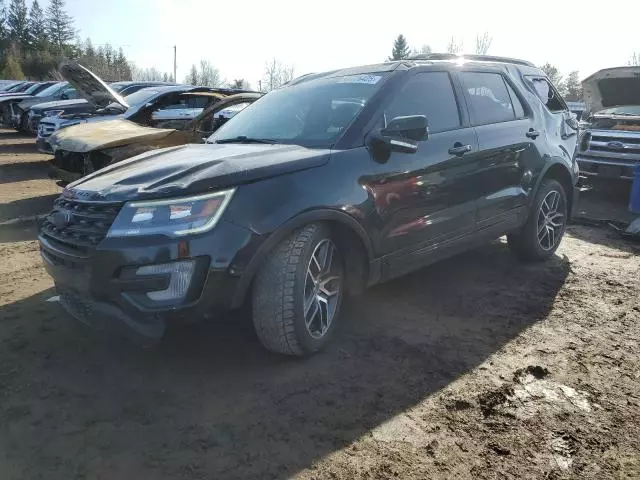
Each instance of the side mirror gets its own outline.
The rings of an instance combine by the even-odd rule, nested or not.
[[[428,139],[428,123],[426,117],[423,115],[415,115],[411,116],[403,116],[393,118],[386,127],[381,132],[384,136],[391,137],[398,137],[403,138],[417,142]]]
[[[370,141],[375,157],[386,160],[390,151],[394,151],[408,153],[415,153],[418,149],[418,142],[428,139],[428,123],[425,115],[414,115],[412,116],[406,116],[396,117],[389,122],[386,128],[375,131],[371,134]]]

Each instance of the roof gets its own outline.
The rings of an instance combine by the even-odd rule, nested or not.
[[[423,62],[447,62],[451,63],[458,62],[462,60],[466,61],[483,62],[497,64],[508,64],[538,69],[533,63],[523,60],[513,58],[496,56],[482,55],[461,55],[446,53],[433,53],[431,54],[425,54],[415,55],[406,59],[390,61],[378,64],[374,64],[316,73],[311,73],[300,76],[291,81],[286,85],[294,85],[314,79],[341,76],[387,72],[402,68],[406,69],[424,64]]]
[[[412,56],[406,59],[408,60],[425,61],[454,61],[467,60],[483,62],[498,63],[507,63],[531,67],[536,67],[533,63],[523,60],[507,57],[484,55],[469,54],[461,55],[449,53],[431,53],[429,54],[421,54]]]

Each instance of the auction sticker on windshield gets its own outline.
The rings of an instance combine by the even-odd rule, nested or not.
[[[338,79],[337,83],[346,83],[365,84],[369,84],[374,85],[380,80],[381,76],[375,75],[362,74],[360,75],[355,75],[345,76]]]

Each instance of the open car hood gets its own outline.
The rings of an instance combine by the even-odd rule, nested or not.
[[[60,64],[59,69],[62,76],[75,88],[79,95],[84,98],[96,108],[103,108],[110,104],[115,103],[122,105],[124,109],[130,108],[124,99],[108,86],[108,85],[92,72],[76,62],[67,61]]]
[[[63,150],[73,152],[82,153],[125,145],[132,143],[142,143],[156,141],[165,137],[176,131],[172,129],[162,129],[141,126],[128,120],[118,119],[88,123],[84,123],[65,128],[59,131],[51,137],[50,142],[54,150]]]
[[[582,81],[587,114],[594,114],[606,108],[622,106],[640,105],[640,67],[636,66],[631,66],[627,67],[619,67],[606,69],[598,71]]]

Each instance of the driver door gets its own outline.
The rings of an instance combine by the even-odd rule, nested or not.
[[[383,124],[398,116],[425,115],[429,123],[430,138],[421,142],[416,153],[392,152],[386,162],[376,167],[378,171],[366,184],[373,197],[381,228],[377,248],[386,258],[384,267],[387,278],[400,275],[421,265],[434,253],[445,250],[473,233],[475,229],[476,198],[472,182],[478,149],[478,143],[474,129],[469,126],[468,117],[449,73],[445,71],[417,72],[410,76],[384,109],[382,120]]]

